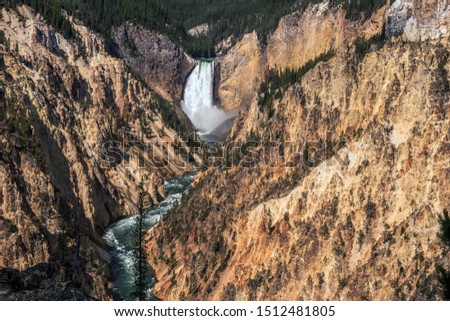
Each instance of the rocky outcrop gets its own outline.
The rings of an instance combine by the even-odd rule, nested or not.
[[[124,60],[127,66],[144,80],[161,95],[166,99],[173,101],[180,101],[182,98],[183,88],[186,78],[195,66],[195,61],[190,57],[180,48],[171,42],[167,36],[155,33],[131,22],[127,22],[112,31],[112,36],[118,47],[119,53]]]
[[[437,39],[447,34],[450,27],[450,10],[447,0],[442,1],[434,0],[396,0],[390,8],[387,17],[387,23],[386,30],[388,35],[390,36],[403,34],[409,41],[422,41],[428,39]]]
[[[220,103],[222,107],[229,110],[238,109],[245,109],[249,107],[261,82],[266,77],[268,69],[298,69],[306,63],[323,53],[348,46],[358,37],[369,38],[384,31],[383,30],[385,7],[380,10],[366,21],[350,21],[345,19],[345,13],[342,9],[331,7],[326,3],[308,7],[305,11],[299,11],[283,17],[274,33],[270,35],[266,45],[262,45],[256,33],[247,34],[222,57],[217,59],[220,69],[220,81],[217,86]]]
[[[382,32],[385,8],[380,10],[366,21],[355,21],[347,20],[345,11],[339,8],[330,7],[328,2],[322,4],[311,6],[303,12],[296,12],[281,19],[277,29],[269,38],[267,48],[267,58],[268,68],[283,69],[290,68],[292,69],[299,68],[307,62],[323,53],[333,49],[336,50],[348,46],[359,36],[369,38],[374,35]]]
[[[439,292],[435,274],[437,265],[450,266],[449,256],[443,256],[443,246],[438,238],[439,218],[445,208],[450,208],[449,163],[449,62],[450,42],[446,39],[412,42],[400,37],[358,46],[338,47],[333,57],[316,65],[278,98],[271,113],[254,100],[247,112],[241,112],[231,137],[241,142],[250,137],[256,143],[244,158],[232,157],[237,161],[229,169],[211,169],[198,178],[190,194],[182,205],[149,233],[148,246],[151,264],[159,281],[154,290],[160,299],[269,300],[439,300]]]
[[[209,33],[210,27],[208,23],[204,23],[204,24],[199,25],[188,30],[187,33],[190,35],[195,37],[207,35]]]
[[[225,56],[216,60],[218,66],[216,72],[220,76],[216,84],[218,95],[219,104],[226,110],[235,110],[249,107],[254,97],[256,87],[259,82],[265,62],[262,54],[262,50],[256,32],[245,35],[242,40],[235,45]]]
[[[0,29],[4,35],[4,41],[0,45],[0,227],[0,268],[9,268],[21,271],[40,264],[55,264],[57,271],[48,275],[62,284],[68,282],[87,297],[98,299],[108,299],[107,263],[110,259],[101,236],[106,226],[119,218],[136,212],[140,182],[151,204],[157,204],[164,194],[163,180],[192,169],[179,155],[175,146],[186,147],[174,131],[165,124],[160,112],[162,107],[174,110],[172,105],[161,105],[161,100],[130,74],[122,61],[107,54],[103,39],[72,18],[67,17],[77,35],[77,41],[66,39],[26,6],[20,6],[17,11],[3,9]],[[45,282],[43,289],[52,284]]]
[[[51,264],[39,264],[23,271],[19,271],[11,269],[6,269],[0,270],[0,300],[27,301],[85,301],[91,299],[84,294],[71,282],[61,282],[54,279],[58,279],[58,267]]]

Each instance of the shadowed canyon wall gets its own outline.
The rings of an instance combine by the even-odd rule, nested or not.
[[[100,237],[107,225],[125,215],[136,214],[138,186],[143,181],[142,189],[149,195],[149,204],[157,204],[164,195],[163,180],[192,170],[177,153],[172,142],[183,145],[174,131],[165,124],[161,114],[161,99],[129,73],[123,61],[108,55],[103,39],[83,26],[80,22],[67,17],[78,36],[78,41],[69,41],[56,32],[28,7],[24,6],[15,11],[3,9],[0,27],[3,36],[0,45],[1,142],[0,163],[0,266],[11,270],[2,270],[0,279],[7,282],[5,286],[14,292],[10,298],[27,299],[66,299],[81,298],[108,299],[108,266],[109,256],[106,245]],[[152,153],[148,153],[144,146],[150,146]],[[175,110],[171,104],[163,107]]]

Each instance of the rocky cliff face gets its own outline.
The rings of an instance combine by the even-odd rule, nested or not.
[[[366,21],[350,21],[345,19],[345,13],[342,9],[330,7],[328,3],[308,7],[305,11],[292,13],[282,18],[277,28],[263,47],[256,33],[248,34],[223,56],[217,59],[220,69],[220,81],[218,85],[218,94],[221,105],[228,110],[248,108],[257,91],[259,85],[266,75],[269,69],[278,69],[283,70],[287,68],[298,69],[310,60],[327,51],[334,50],[348,46],[358,37],[370,38],[374,35],[382,32],[386,7],[383,8]]]
[[[195,65],[195,61],[190,57],[180,48],[174,45],[167,36],[160,35],[132,23],[128,22],[112,31],[112,36],[118,47],[119,51],[125,62],[135,74],[139,75],[144,80],[161,95],[168,100],[180,101],[182,98],[184,84],[187,77]]]
[[[143,181],[143,190],[148,194],[151,205],[157,203],[164,194],[163,179],[191,170],[171,144],[184,145],[173,130],[164,125],[160,113],[162,106],[159,99],[142,84],[133,78],[122,61],[108,55],[102,38],[67,16],[77,35],[77,40],[68,40],[55,31],[24,5],[17,12],[3,9],[0,26],[3,36],[0,45],[0,187],[0,267],[14,269],[1,275],[16,275],[22,271],[40,264],[34,271],[26,272],[35,283],[18,285],[13,278],[2,277],[0,283],[11,290],[26,291],[26,298],[40,298],[51,290],[56,300],[59,289],[67,289],[68,293],[80,293],[89,298],[108,299],[108,252],[100,236],[109,223],[123,216],[135,213],[139,183]],[[58,280],[58,284],[46,281],[45,275]],[[8,294],[10,298],[25,298],[18,294]]]
[[[299,68],[309,60],[313,59],[322,53],[333,49],[336,50],[343,48],[349,45],[359,36],[368,38],[383,31],[382,30],[385,7],[380,10],[366,21],[352,21],[344,19],[346,14],[342,9],[330,7],[328,2],[315,6],[311,6],[303,12],[296,12],[281,19],[278,27],[268,41],[267,48],[267,64],[268,68],[284,69],[289,68]]]
[[[230,169],[211,169],[200,177],[184,203],[149,233],[148,245],[151,263],[159,281],[155,289],[156,295],[163,299],[286,300],[433,300],[439,298],[435,275],[437,264],[450,264],[449,258],[442,255],[442,246],[437,237],[439,215],[450,206],[449,165],[449,78],[448,74],[450,43],[446,37],[412,43],[406,34],[384,40],[374,39],[338,47],[333,57],[316,65],[274,101],[274,111],[270,113],[254,99],[249,109],[242,112],[236,122],[231,138],[241,142],[248,138],[257,143],[246,158],[239,158]]]
[[[447,34],[449,30],[450,12],[449,4],[447,0],[442,1],[434,0],[396,0],[392,5],[389,10],[387,18],[387,34],[394,35],[403,34],[406,38],[412,41],[420,41],[428,39],[437,39]]]
[[[244,36],[242,40],[235,45],[225,56],[216,60],[218,68],[215,73],[220,76],[216,83],[217,91],[217,95],[220,105],[227,110],[235,110],[249,107],[254,97],[256,87],[259,83],[265,63],[261,46],[256,33],[252,33]]]

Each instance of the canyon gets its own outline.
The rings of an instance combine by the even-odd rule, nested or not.
[[[225,169],[212,168],[200,175],[183,204],[150,231],[148,238],[149,263],[153,268],[158,281],[154,289],[155,296],[166,300],[439,300],[439,286],[436,279],[436,265],[448,266],[449,260],[437,237],[439,217],[449,205],[449,137],[448,36],[444,29],[447,9],[443,12],[437,3],[424,1],[397,1],[390,7],[383,7],[365,21],[348,21],[342,11],[320,4],[305,11],[284,17],[264,48],[254,34],[247,35],[219,61],[221,82],[218,91],[223,107],[244,105],[226,142],[242,148],[249,139],[256,143],[244,159],[239,159]],[[315,64],[299,79],[273,99],[272,110],[261,104],[257,92],[267,70],[273,66],[298,67],[331,49],[333,54]],[[400,6],[415,7],[408,16],[397,13]],[[267,151],[277,147],[274,157],[266,161]],[[411,23],[418,28],[415,32],[408,28]],[[420,26],[426,26],[427,32],[421,32]]]
[[[22,6],[15,10],[3,8],[0,24],[4,39],[0,46],[1,119],[0,206],[0,261],[2,286],[14,299],[54,299],[80,298],[110,299],[108,265],[111,260],[107,244],[100,238],[108,225],[119,218],[136,213],[138,189],[141,182],[151,204],[157,204],[165,197],[164,180],[191,171],[192,168],[174,145],[189,147],[160,113],[163,107],[171,122],[183,123],[177,117],[179,108],[164,100],[155,91],[136,79],[131,72],[136,61],[129,67],[121,60],[108,54],[103,39],[73,18],[67,17],[80,38],[77,42],[67,40],[28,7]],[[162,73],[157,69],[144,70],[146,75]],[[175,95],[183,83],[173,86]],[[172,55],[179,56],[179,48]],[[169,73],[166,78],[174,81]]]
[[[140,190],[146,194],[151,214],[145,247],[155,280],[152,296],[162,300],[440,300],[436,266],[450,266],[450,260],[438,238],[440,214],[450,207],[449,82],[449,10],[446,2],[429,0],[397,0],[374,11],[369,17],[349,18],[342,6],[333,6],[328,2],[313,4],[282,17],[277,28],[264,39],[255,31],[235,40],[213,60],[195,60],[167,36],[129,21],[114,27],[108,40],[71,16],[65,16],[77,37],[69,40],[26,5],[13,9],[2,8],[0,24],[0,133],[0,300],[112,300],[116,290],[111,244],[126,235],[120,226],[132,226]],[[206,167],[196,131],[202,134],[220,133],[221,140],[211,146],[224,153],[220,165]],[[210,32],[208,23],[188,31],[194,37]],[[241,154],[228,154],[227,150],[239,150]]]

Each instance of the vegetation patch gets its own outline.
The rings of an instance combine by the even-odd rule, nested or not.
[[[258,93],[260,110],[263,110],[268,113],[269,119],[274,115],[274,100],[281,100],[286,90],[295,83],[298,83],[305,74],[312,69],[320,62],[325,62],[331,59],[335,54],[334,50],[330,50],[330,51],[323,53],[314,59],[309,60],[308,62],[301,67],[297,69],[288,68],[284,70],[273,69],[269,70],[264,80],[261,84]]]
[[[68,0],[49,1],[45,0],[8,0],[2,5],[8,7],[24,4],[28,5],[38,12],[56,29],[69,39],[76,39],[76,34],[62,14],[62,10],[82,21],[87,27],[104,35],[107,40],[108,47],[112,53],[115,47],[110,35],[111,28],[119,26],[127,21],[135,21],[146,28],[166,35],[177,44],[182,46],[189,54],[195,57],[215,57],[215,45],[232,36],[235,41],[247,33],[256,31],[264,44],[267,37],[278,25],[280,18],[297,10],[302,11],[310,5],[322,2],[321,0],[279,0],[275,1],[269,0],[148,0],[85,0],[74,1]],[[363,0],[359,1],[331,0],[331,7],[341,6],[347,13],[347,18],[354,20],[365,19],[387,2],[383,0]],[[191,36],[187,31],[192,28],[204,24],[208,24],[209,30],[206,34]]]
[[[355,41],[354,43],[356,54],[359,59],[361,59],[375,47],[384,43],[386,39],[384,26],[382,30],[379,34],[374,35],[370,38],[366,39],[362,37],[358,37]]]
[[[444,213],[439,219],[439,223],[440,227],[438,237],[441,241],[444,247],[443,250],[444,257],[448,256],[450,252],[450,217],[447,209],[444,209]],[[441,297],[443,300],[450,301],[450,269],[439,265],[437,268],[437,279],[439,283],[440,287]]]

